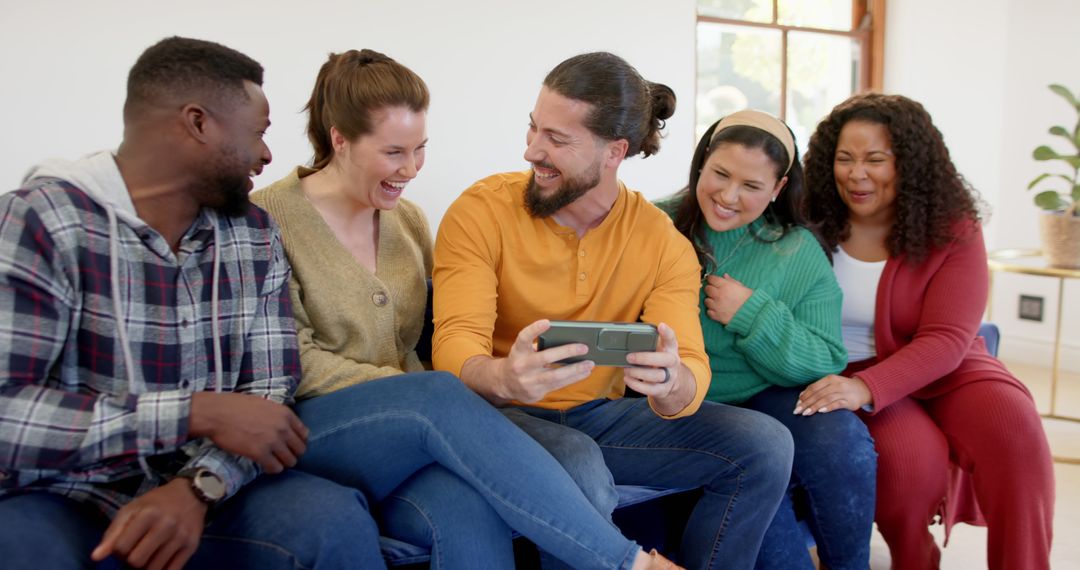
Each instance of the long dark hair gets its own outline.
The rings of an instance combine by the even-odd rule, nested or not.
[[[690,240],[694,247],[705,274],[711,273],[715,260],[706,240],[706,221],[697,200],[696,191],[701,171],[709,157],[721,144],[737,144],[749,149],[761,149],[775,166],[777,181],[787,175],[788,181],[775,202],[770,202],[763,213],[765,220],[776,231],[755,233],[753,237],[759,241],[770,243],[778,241],[795,228],[808,226],[802,214],[801,206],[804,189],[804,177],[797,146],[793,146],[795,156],[791,157],[778,139],[764,130],[744,125],[736,125],[725,128],[712,140],[719,121],[711,125],[699,141],[691,162],[688,185],[677,193],[678,201],[674,222],[677,229]],[[785,169],[790,161],[791,167],[785,174]],[[823,246],[831,261],[828,249]]]
[[[891,257],[905,256],[915,262],[922,260],[931,250],[945,245],[955,238],[955,223],[965,220],[979,223],[981,203],[976,192],[957,171],[939,130],[933,125],[930,115],[921,104],[903,96],[872,94],[854,95],[836,107],[818,126],[810,140],[806,157],[807,191],[805,205],[806,216],[820,232],[827,245],[833,249],[850,235],[849,211],[838,193],[833,168],[839,136],[844,125],[852,121],[862,121],[883,125],[888,131],[896,166],[895,220],[885,243]]]

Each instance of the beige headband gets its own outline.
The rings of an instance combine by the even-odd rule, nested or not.
[[[747,109],[730,114],[724,117],[716,127],[709,145],[711,147],[720,133],[729,127],[741,125],[755,128],[765,131],[781,142],[788,154],[789,160],[785,174],[789,171],[794,161],[795,153],[795,144],[790,131],[783,122],[767,113],[755,110]]]

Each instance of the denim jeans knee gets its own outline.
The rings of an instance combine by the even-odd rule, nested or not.
[[[291,570],[301,568],[385,568],[378,541],[378,531],[362,493],[318,477],[293,470],[276,475],[263,475],[246,486],[210,518],[198,550],[189,563],[194,568],[249,568]]]
[[[869,548],[875,504],[877,454],[866,426],[854,413],[844,410],[804,417],[791,414],[801,391],[796,388],[776,388],[763,391],[746,402],[745,406],[769,414],[784,424],[791,433],[795,446],[792,480],[807,503],[807,522],[815,540],[822,563],[835,570],[864,569],[869,563]],[[796,524],[793,513],[778,512],[766,536],[758,568],[789,567],[791,549],[803,548],[803,532]],[[791,509],[789,500],[781,508]]]
[[[586,497],[602,515],[610,519],[618,502],[618,495],[612,475],[605,462],[604,456],[599,446],[592,437],[577,430],[542,417],[537,417],[528,411],[516,408],[504,408],[503,414],[546,449],[562,466],[578,486]]]
[[[430,570],[465,568],[514,569],[514,558],[511,529],[476,489],[441,465],[432,464],[412,476],[379,505],[379,523],[384,535],[415,545],[428,547],[431,551]]]

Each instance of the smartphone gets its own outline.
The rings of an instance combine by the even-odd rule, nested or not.
[[[652,324],[642,323],[581,321],[566,321],[552,320],[550,328],[539,336],[537,342],[538,349],[542,350],[567,344],[580,343],[588,346],[588,352],[584,355],[571,357],[558,362],[564,365],[589,359],[599,366],[630,366],[626,359],[627,354],[634,352],[651,352],[657,349],[659,335],[656,327]]]

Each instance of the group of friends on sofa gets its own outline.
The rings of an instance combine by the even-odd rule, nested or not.
[[[72,161],[50,160],[32,168],[21,188],[0,197],[0,348],[0,519],[6,568],[79,568],[115,564],[144,568],[379,568],[379,535],[430,547],[432,568],[513,568],[513,531],[535,542],[547,568],[813,568],[791,500],[792,487],[807,497],[807,519],[822,565],[833,570],[867,568],[875,520],[897,569],[936,569],[941,555],[927,526],[932,522],[985,524],[991,568],[1048,568],[1055,487],[1048,445],[1030,393],[977,338],[988,283],[978,195],[956,170],[942,136],[921,104],[899,95],[858,94],[835,107],[818,125],[803,156],[786,124],[763,111],[743,110],[718,118],[698,142],[683,190],[653,204],[618,180],[622,161],[659,152],[663,122],[675,113],[676,95],[610,52],[585,53],[558,63],[544,79],[528,120],[524,158],[530,170],[489,175],[465,190],[446,212],[434,238],[422,210],[402,195],[425,163],[429,93],[421,77],[386,55],[367,49],[331,54],[318,72],[306,111],[314,161],[253,194],[251,177],[272,160],[263,136],[270,123],[260,63],[218,43],[173,36],[146,49],[129,73],[120,147]],[[611,522],[619,484],[702,489],[676,551],[646,552]],[[586,354],[585,345],[536,346],[553,319],[653,323],[660,334],[656,350],[629,354],[626,368],[559,362]],[[435,294],[431,364],[415,353],[423,326],[428,278]]]

